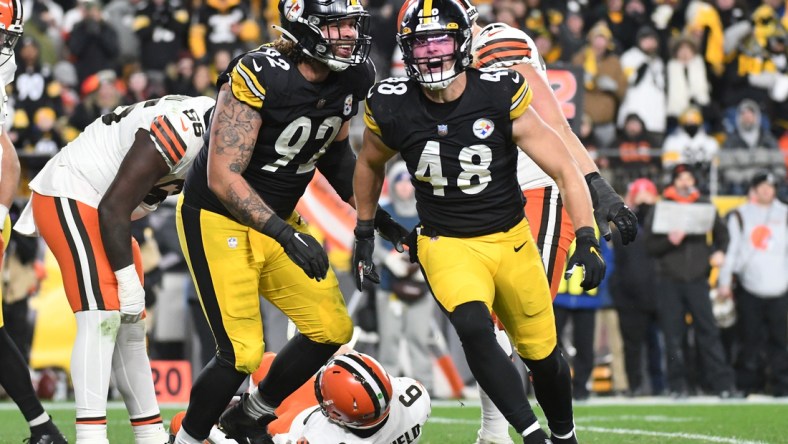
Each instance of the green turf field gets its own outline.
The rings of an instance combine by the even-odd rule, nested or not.
[[[788,443],[788,401],[776,402],[768,398],[724,403],[714,398],[700,398],[679,403],[657,398],[650,400],[594,400],[576,407],[576,422],[581,443],[740,443],[744,444],[767,443]],[[479,408],[477,403],[470,402],[464,405],[453,401],[434,402],[431,419],[425,427],[421,443],[434,444],[474,443],[479,419]],[[19,443],[26,437],[27,427],[11,402],[1,402],[0,407],[0,443]],[[111,444],[133,444],[132,433],[122,404],[112,402],[109,414],[109,435]],[[45,405],[70,440],[74,443],[73,405],[66,403]],[[168,419],[181,408],[164,408],[163,415]]]

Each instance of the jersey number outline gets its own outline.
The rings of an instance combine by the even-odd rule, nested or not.
[[[101,118],[102,122],[107,125],[111,125],[114,123],[120,122],[123,118],[129,115],[138,105],[142,104],[143,108],[146,108],[151,106],[155,106],[161,99],[152,99],[146,101],[123,107],[116,108],[116,110],[112,112],[102,115]],[[118,114],[117,111],[121,111]]]
[[[274,148],[281,157],[274,161],[263,166],[262,171],[276,172],[279,168],[287,166],[296,156],[312,137],[312,120],[308,117],[302,116],[292,122],[284,129],[275,142]],[[342,119],[337,116],[329,116],[318,126],[313,140],[326,139],[319,150],[306,162],[299,165],[296,174],[304,174],[314,170],[316,162],[324,153],[339,132],[342,125]],[[295,134],[298,133],[298,138],[294,141]]]
[[[423,393],[422,389],[417,385],[413,384],[406,389],[403,394],[398,397],[399,401],[406,407],[410,407],[412,405],[420,398]]]
[[[199,137],[203,135],[204,129],[201,121],[199,116],[194,109],[184,110],[183,113],[193,124],[193,129],[196,136]]]
[[[466,194],[475,195],[484,190],[492,179],[489,167],[492,161],[492,151],[487,145],[478,144],[462,148],[457,156],[462,171],[456,179],[457,187]],[[448,184],[448,178],[443,175],[440,152],[440,143],[436,141],[428,141],[421,154],[415,174],[416,179],[431,184],[433,188],[433,194],[437,196],[445,196],[445,188]],[[473,177],[478,177],[478,183],[472,183]],[[473,161],[478,158],[478,162]]]

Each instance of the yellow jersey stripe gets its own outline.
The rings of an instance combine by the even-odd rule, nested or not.
[[[383,137],[380,129],[374,118],[370,109],[368,103],[365,102],[364,122],[368,129],[380,137]]]
[[[430,24],[432,19],[433,1],[431,0],[425,0],[422,12],[423,16],[423,24]]]
[[[513,120],[522,115],[531,103],[533,93],[525,80],[521,86],[512,98],[512,104],[510,108],[510,120]]]
[[[265,98],[265,89],[259,83],[255,77],[248,68],[239,62],[236,66],[232,73],[232,81],[231,85],[233,94],[238,100],[256,109],[262,108]]]

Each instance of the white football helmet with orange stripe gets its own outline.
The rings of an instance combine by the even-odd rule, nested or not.
[[[369,429],[382,423],[389,415],[391,400],[393,391],[391,379],[381,364],[368,355],[354,352],[335,356],[318,372],[315,381],[315,394],[323,414],[332,421],[346,427],[358,429]]]
[[[13,57],[13,50],[16,44],[23,32],[23,12],[21,0],[0,0],[0,66],[6,63],[9,59]]]

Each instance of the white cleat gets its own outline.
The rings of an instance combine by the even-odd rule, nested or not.
[[[514,443],[510,436],[506,435],[501,436],[485,435],[483,437],[481,429],[477,433],[477,439],[474,444],[514,444]]]

